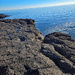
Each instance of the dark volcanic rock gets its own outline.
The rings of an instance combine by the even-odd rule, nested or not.
[[[54,33],[49,34],[45,36],[44,40],[44,44],[45,43],[52,45],[54,47],[53,51],[50,46],[45,47],[47,48],[42,47],[41,52],[48,57],[53,60],[56,64],[57,65],[58,65],[61,70],[62,68],[65,72],[69,72],[74,74],[75,72],[75,40],[71,38],[72,37],[68,35],[63,33],[58,32],[54,32]]]
[[[61,54],[63,55],[70,60],[75,63],[75,40],[71,38],[72,37],[68,35],[63,33],[57,32],[52,33],[47,35],[46,36],[44,40],[45,43],[48,43],[53,45],[56,51],[57,51]]]
[[[74,53],[75,49],[74,42],[75,42],[70,36],[65,34],[66,35],[59,33],[62,35],[60,36],[59,34],[55,33],[50,34],[44,38],[42,34],[35,28],[35,21],[30,19],[16,19],[10,20],[12,19],[9,19],[5,20],[0,20],[0,74],[5,75],[74,75],[75,73],[75,51]],[[43,41],[44,39],[44,43]],[[54,41],[55,40],[57,41]]]
[[[54,33],[49,34],[45,36],[44,42],[47,43],[52,43],[50,44],[54,43],[59,44],[64,44],[67,39],[67,41],[71,41],[75,42],[75,40],[72,39],[71,36],[63,33],[58,32],[54,32]]]
[[[0,14],[0,18],[4,18],[9,16],[8,15]]]
[[[64,56],[60,54],[56,51],[55,50],[53,46],[52,45],[44,44],[43,43],[41,50],[42,53],[54,61],[59,68],[65,73],[69,73],[74,74],[75,72],[75,68],[74,63],[65,58]]]

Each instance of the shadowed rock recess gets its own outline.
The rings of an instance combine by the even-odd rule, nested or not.
[[[46,35],[44,39],[43,35],[35,28],[35,21],[30,19],[16,19],[10,20],[12,19],[8,19],[6,20],[0,20],[0,75],[75,75],[75,40],[73,39],[68,35],[61,33],[59,33],[57,32]]]
[[[0,14],[0,19],[7,17],[10,17],[8,15]]]

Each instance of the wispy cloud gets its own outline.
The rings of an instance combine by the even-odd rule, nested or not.
[[[45,7],[49,7],[56,6],[69,5],[75,4],[75,2],[63,2],[65,3],[60,3],[48,4],[43,5],[31,6],[26,6],[15,8],[4,8],[0,9],[1,10],[10,10],[23,9],[34,8]]]

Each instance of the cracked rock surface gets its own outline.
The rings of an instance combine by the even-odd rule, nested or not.
[[[42,34],[35,28],[35,21],[30,19],[16,19],[10,20],[12,19],[7,19],[5,20],[0,20],[0,75],[75,75],[75,40],[73,39],[68,35],[61,33],[56,32],[54,33],[49,34],[44,38]]]

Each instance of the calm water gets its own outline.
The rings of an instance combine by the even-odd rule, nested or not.
[[[3,13],[7,15],[11,15],[12,16],[5,18],[8,19],[19,19],[17,18],[21,19],[19,18],[25,18],[34,19],[36,22],[36,27],[44,36],[48,34],[48,33],[57,32],[61,32],[71,35],[73,39],[74,38],[75,40],[75,5],[67,5],[65,6],[61,6],[49,7],[37,8],[27,9],[13,10],[7,11],[3,10],[5,11],[0,11],[0,13]]]

